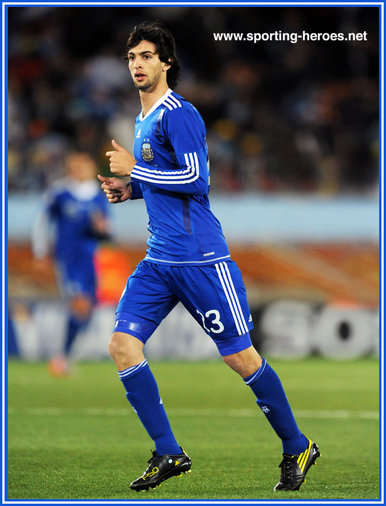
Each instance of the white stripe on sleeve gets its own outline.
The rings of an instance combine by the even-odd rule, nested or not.
[[[183,170],[171,171],[164,171],[156,169],[150,169],[147,167],[143,167],[139,164],[135,164],[132,174],[135,178],[140,180],[154,183],[177,184],[185,184],[193,182],[199,178],[199,163],[197,153],[193,152],[194,153],[185,153],[184,157],[187,168]]]

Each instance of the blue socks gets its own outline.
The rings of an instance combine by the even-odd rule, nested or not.
[[[174,455],[183,452],[175,439],[159,393],[156,381],[145,359],[139,364],[117,372],[126,390],[126,396],[148,433],[155,443],[157,455],[167,454]],[[280,380],[276,373],[263,358],[262,366],[253,374],[243,379],[257,397],[257,403],[282,441],[283,453],[297,455],[303,452],[308,447],[308,440],[300,431],[295,420]]]
[[[174,455],[182,453],[182,450],[176,441],[170,426],[158,389],[156,381],[150,369],[146,360],[139,364],[118,372],[118,374],[126,390],[126,396],[151,438],[155,443],[157,455]]]
[[[84,322],[74,316],[70,316],[67,323],[67,327],[64,348],[64,352],[66,356],[68,356],[76,337],[78,333],[84,326]]]
[[[276,373],[267,363],[264,358],[262,364],[255,373],[245,378],[244,381],[252,390],[257,398],[257,403],[265,415],[278,436],[282,441],[283,449],[283,453],[293,455],[297,455],[303,452],[308,446],[308,440],[300,431],[295,420],[280,380]]]

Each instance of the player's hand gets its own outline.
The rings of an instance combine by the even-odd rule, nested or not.
[[[90,214],[90,220],[91,224],[90,231],[91,236],[100,241],[106,241],[111,239],[109,227],[109,222],[105,215],[100,211],[96,210]]]
[[[110,166],[110,170],[114,175],[119,176],[129,176],[136,163],[135,158],[126,149],[121,146],[113,139],[112,144],[114,150],[106,152],[106,155],[109,159]]]
[[[131,186],[125,180],[114,177],[105,177],[98,174],[98,178],[102,183],[101,187],[106,195],[107,199],[113,204],[123,202],[130,199],[132,193]]]

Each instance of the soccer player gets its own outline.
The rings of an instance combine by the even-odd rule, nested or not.
[[[69,357],[75,340],[80,331],[87,326],[96,302],[96,275],[94,259],[98,241],[108,238],[108,204],[95,179],[97,170],[95,162],[89,153],[73,151],[68,154],[65,161],[67,177],[53,183],[45,195],[44,204],[35,222],[32,237],[32,247],[38,266],[43,267],[49,262],[49,257],[52,256],[55,264],[59,287],[68,307],[68,316],[64,346],[61,354],[52,358],[49,363],[49,370],[53,376],[63,376],[69,373]],[[54,244],[51,252],[51,228],[54,229]]]
[[[209,166],[204,123],[196,108],[174,91],[180,69],[176,56],[173,35],[158,23],[144,23],[135,27],[127,41],[127,57],[129,70],[135,86],[139,91],[142,110],[136,121],[133,155],[113,140],[113,150],[107,152],[111,171],[117,177],[107,178],[98,176],[108,199],[112,204],[143,197],[148,211],[150,236],[146,256],[129,278],[117,308],[114,332],[109,343],[109,351],[115,362],[128,399],[155,444],[155,450],[143,475],[131,483],[131,489],[138,491],[156,487],[164,480],[190,470],[192,461],[175,439],[159,393],[156,381],[143,354],[144,345],[156,328],[172,309],[180,301],[216,344],[224,362],[240,375],[256,396],[258,404],[282,442],[283,450],[280,479],[274,490],[298,490],[310,467],[320,455],[318,447],[299,430],[278,376],[252,345],[249,332],[253,327],[252,320],[240,271],[231,258],[220,224],[211,211],[208,198],[209,186]]]

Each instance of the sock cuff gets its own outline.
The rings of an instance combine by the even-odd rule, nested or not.
[[[139,364],[132,366],[121,371],[118,371],[118,375],[122,382],[128,378],[133,376],[142,370],[147,366],[148,366],[147,360],[146,359]]]
[[[257,371],[249,376],[245,377],[243,380],[246,384],[246,385],[250,386],[253,383],[258,380],[263,373],[267,365],[265,358],[262,358],[262,362],[261,366],[257,369]]]

